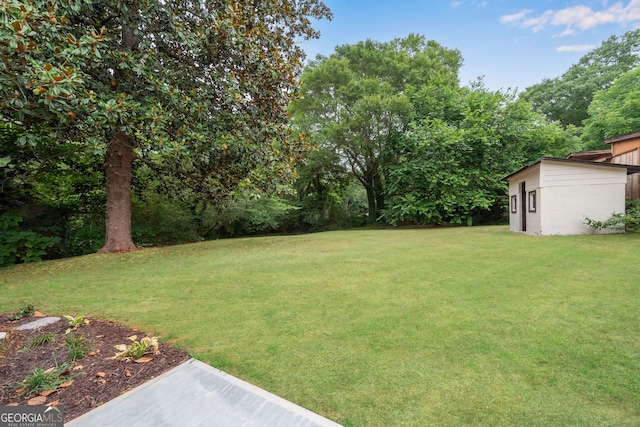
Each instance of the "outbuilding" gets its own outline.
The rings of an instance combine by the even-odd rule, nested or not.
[[[602,221],[610,218],[612,213],[625,213],[625,186],[627,182],[627,174],[640,172],[640,167],[636,166],[556,158],[542,158],[506,176],[509,180],[510,212],[510,231],[541,235],[571,235],[605,233],[611,233],[611,230],[595,230],[584,223],[586,218]]]

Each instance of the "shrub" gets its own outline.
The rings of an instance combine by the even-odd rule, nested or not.
[[[69,216],[66,221],[64,243],[61,253],[62,257],[83,255],[97,252],[104,244],[105,236],[105,221],[103,215],[89,214],[79,214]]]
[[[620,213],[613,213],[611,217],[604,221],[599,221],[588,218],[585,219],[585,223],[589,226],[598,230],[607,229],[621,231],[625,231],[631,233],[636,233],[640,232],[640,200],[627,201],[626,211],[624,214]]]
[[[212,208],[203,214],[202,225],[209,230],[207,234],[212,232],[218,235],[230,236],[260,234],[276,231],[280,228],[289,213],[297,208],[278,196],[258,195],[247,193],[241,193],[232,198],[225,208]]]
[[[34,315],[35,311],[35,308],[33,304],[24,304],[18,309],[16,313],[12,315],[9,319],[12,320],[18,320],[26,317],[30,317]]]
[[[52,248],[60,241],[60,237],[50,237],[39,234],[34,231],[24,230],[20,229],[20,224],[23,220],[22,216],[13,210],[0,215],[0,267],[14,264],[20,262],[30,262],[43,260],[41,257],[47,254],[47,249]]]
[[[195,217],[185,202],[174,200],[166,196],[150,193],[146,193],[133,199],[132,210],[132,237],[136,245],[149,246],[163,244],[174,244],[194,242],[199,240]]]

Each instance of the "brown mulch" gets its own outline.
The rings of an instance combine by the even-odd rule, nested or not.
[[[7,332],[7,337],[0,341],[0,405],[27,405],[30,400],[40,395],[20,393],[21,383],[35,368],[47,369],[67,363],[71,364],[67,374],[72,383],[65,384],[49,394],[45,391],[45,402],[37,405],[63,405],[65,423],[99,406],[177,366],[190,358],[188,354],[162,342],[161,336],[158,355],[149,354],[150,361],[143,363],[109,359],[116,354],[115,345],[131,344],[130,336],[136,335],[140,340],[146,334],[110,321],[92,318],[85,318],[90,322],[79,327],[73,334],[84,336],[91,344],[91,351],[87,356],[72,363],[65,345],[65,332],[69,327],[69,322],[63,317],[56,323],[33,330],[16,331],[17,326],[39,319],[36,317],[29,317],[13,321],[8,319],[13,313],[0,314],[0,332]],[[45,333],[55,333],[55,342],[27,348],[28,344],[33,338]]]

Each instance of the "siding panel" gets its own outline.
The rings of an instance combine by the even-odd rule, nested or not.
[[[536,190],[537,202],[536,212],[526,212],[527,234],[556,235],[611,233],[609,230],[597,231],[584,224],[586,217],[596,220],[605,220],[615,212],[624,212],[625,204],[624,197],[627,178],[625,169],[595,164],[575,164],[549,159],[543,159],[537,163],[509,177],[509,196],[517,196],[517,213],[510,213],[510,231],[521,231],[522,208],[520,190],[520,184],[525,181],[527,193]]]

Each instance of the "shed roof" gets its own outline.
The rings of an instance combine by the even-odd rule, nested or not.
[[[640,166],[632,165],[609,163],[594,162],[590,161],[560,158],[547,157],[543,157],[519,169],[504,177],[503,179],[508,179],[517,174],[525,170],[535,166],[540,163],[544,161],[560,162],[565,163],[578,164],[588,166],[602,167],[617,168],[625,168],[627,171],[627,175],[640,172]]]
[[[611,158],[612,154],[610,148],[605,150],[593,150],[574,152],[570,153],[566,158],[567,159],[581,160],[596,161],[600,161],[605,160]]]
[[[608,144],[639,138],[640,138],[640,130],[639,132],[635,132],[606,139],[605,138],[605,143]]]

